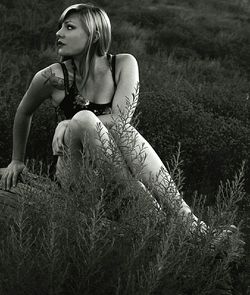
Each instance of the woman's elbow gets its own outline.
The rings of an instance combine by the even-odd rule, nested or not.
[[[15,118],[28,118],[26,119],[32,118],[33,114],[34,113],[30,111],[25,108],[20,104],[17,109],[16,112]]]

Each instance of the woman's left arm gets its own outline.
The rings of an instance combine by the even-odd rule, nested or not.
[[[132,118],[133,114],[135,110],[136,104],[134,100],[134,95],[138,96],[139,90],[139,74],[138,65],[135,57],[129,54],[120,54],[116,56],[116,75],[117,87],[114,96],[112,104],[112,113],[109,115],[102,115],[98,117],[106,127],[110,128],[114,123],[121,115],[127,117],[128,117],[129,122]],[[127,103],[129,100],[129,104],[133,105],[133,109],[127,107]]]

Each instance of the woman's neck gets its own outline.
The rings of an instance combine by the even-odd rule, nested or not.
[[[90,75],[94,75],[94,74],[99,67],[104,63],[106,59],[106,55],[104,56],[98,56],[95,54],[92,59],[91,61],[90,68]],[[81,76],[80,64],[81,66],[86,67],[85,66],[84,64],[81,65],[82,61],[82,60],[86,60],[81,56],[82,57],[77,56],[72,58],[75,66],[75,68],[77,75]]]

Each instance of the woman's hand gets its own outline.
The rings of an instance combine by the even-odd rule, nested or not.
[[[218,232],[215,232],[213,241],[212,242],[212,248],[216,248],[220,247],[223,243],[227,242],[228,243],[231,239],[234,243],[234,246],[242,247],[246,244],[245,243],[240,237],[239,234],[239,230],[235,225],[231,225],[226,228],[222,229]]]
[[[12,161],[5,170],[1,179],[1,185],[2,189],[6,190],[10,190],[12,188],[10,187],[14,187],[17,185],[18,177],[24,169],[25,168],[25,164],[21,161],[16,160],[12,160]]]
[[[66,130],[68,126],[69,120],[65,120],[61,122],[60,122],[56,128],[53,139],[52,144],[53,155],[62,155],[64,146],[64,135]]]

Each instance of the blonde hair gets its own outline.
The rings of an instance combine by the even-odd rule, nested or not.
[[[79,15],[80,20],[89,37],[88,42],[83,52],[83,59],[81,63],[79,68],[80,74],[83,78],[83,86],[86,82],[89,74],[90,68],[91,63],[94,55],[103,56],[107,53],[110,47],[111,41],[111,26],[110,21],[105,11],[100,8],[88,3],[88,4],[81,3],[72,5],[65,9],[59,19],[59,27],[61,27],[66,18],[71,14],[75,13]],[[72,57],[62,57],[63,61]],[[95,36],[98,36],[98,39],[96,40]]]

